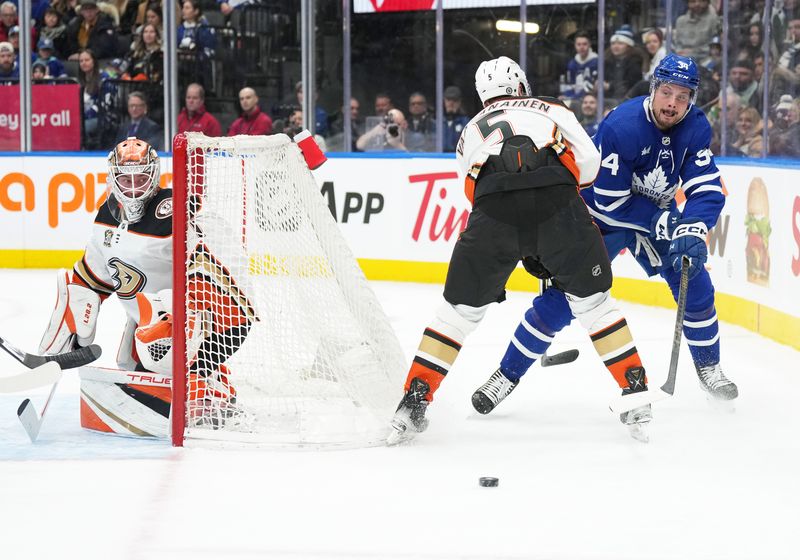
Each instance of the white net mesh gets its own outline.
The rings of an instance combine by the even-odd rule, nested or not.
[[[187,134],[187,250],[183,259],[176,255],[176,266],[186,267],[187,412],[186,437],[266,443],[357,446],[383,443],[394,408],[402,395],[404,360],[400,346],[382,310],[342,236],[298,148],[286,136],[211,138],[198,134]]]

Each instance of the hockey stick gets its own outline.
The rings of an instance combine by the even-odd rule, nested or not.
[[[0,393],[8,393],[29,390],[55,383],[60,377],[61,373],[61,369],[56,362],[48,362],[33,369],[22,372],[9,376],[0,376]]]
[[[38,415],[35,408],[28,397],[18,406],[17,415],[21,423],[32,443],[36,441],[46,413],[56,391],[60,377],[55,380],[42,410],[41,416]]]
[[[674,394],[680,346],[682,336],[688,288],[688,279],[689,261],[688,257],[683,257],[682,261],[679,294],[678,298],[676,320],[673,335],[673,343],[667,379],[660,389],[648,390],[619,397],[611,403],[610,408],[614,413],[623,413],[647,404],[653,403],[670,397]]]
[[[45,356],[27,353],[14,346],[6,340],[0,337],[0,347],[21,363],[30,368],[36,368],[48,362],[56,362],[63,369],[70,369],[86,365],[94,361],[100,357],[102,353],[101,348],[97,345],[90,345],[86,347],[79,348],[73,351],[51,356]]]
[[[553,355],[543,354],[540,360],[541,367],[547,367],[566,364],[575,361],[579,355],[578,349],[571,349]],[[544,293],[548,286],[548,279],[540,279],[540,295]]]

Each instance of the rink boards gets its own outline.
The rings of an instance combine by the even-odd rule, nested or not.
[[[469,206],[457,176],[455,159],[451,155],[401,156],[375,156],[360,154],[334,154],[315,174],[323,195],[368,279],[442,283],[454,242],[468,219]],[[719,162],[728,197],[717,226],[709,233],[709,266],[717,291],[717,307],[720,318],[746,327],[778,341],[800,349],[800,163],[724,159]],[[81,254],[94,214],[105,198],[105,154],[38,153],[29,155],[0,154],[0,268],[44,268],[69,267]],[[621,299],[668,307],[674,305],[664,283],[647,280],[632,258],[626,255],[615,260],[615,295]],[[536,291],[537,282],[518,269],[509,283],[509,289]],[[162,157],[162,187],[171,185],[171,157]]]

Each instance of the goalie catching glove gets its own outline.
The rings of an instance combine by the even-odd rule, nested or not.
[[[140,323],[134,332],[136,352],[142,365],[149,371],[165,375],[171,375],[172,369],[173,322],[172,317],[172,290],[162,290],[156,294],[136,293],[136,299],[139,310]]]
[[[39,345],[39,353],[47,355],[55,355],[67,352],[90,345],[94,340],[98,315],[101,301],[99,294],[88,288],[72,281],[70,272],[61,268],[57,274],[57,300],[47,328]]]

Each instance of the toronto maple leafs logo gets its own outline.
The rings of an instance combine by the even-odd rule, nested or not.
[[[671,200],[674,196],[676,188],[671,186],[668,178],[661,166],[659,165],[641,176],[633,173],[632,190],[635,194],[645,197],[650,200],[662,208],[666,208]]]

